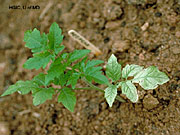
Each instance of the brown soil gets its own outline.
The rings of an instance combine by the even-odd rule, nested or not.
[[[127,100],[126,103],[115,102],[112,108],[109,108],[103,96],[103,94],[95,91],[88,91],[82,90],[77,93],[77,102],[75,112],[71,113],[60,104],[55,99],[37,107],[32,106],[32,98],[30,94],[24,96],[17,94],[0,98],[0,135],[156,135],[180,135],[180,40],[180,4],[179,0],[112,0],[69,0],[41,1],[35,0],[19,1],[1,0],[0,11],[0,92],[1,94],[9,85],[13,84],[18,80],[25,80],[30,79],[39,72],[34,70],[30,71],[22,68],[22,64],[31,56],[30,50],[24,47],[23,36],[24,32],[35,27],[42,31],[48,32],[50,24],[56,21],[63,30],[65,37],[63,43],[69,52],[75,49],[80,49],[84,48],[71,39],[67,34],[68,30],[73,29],[79,32],[98,47],[104,54],[97,57],[91,54],[90,59],[95,58],[107,61],[108,57],[113,53],[118,57],[118,61],[124,64],[138,64],[146,67],[151,65],[155,65],[162,71],[167,73],[170,78],[170,81],[154,90],[145,91],[137,85],[140,97],[139,102],[134,104]],[[9,5],[39,5],[41,10],[30,10],[8,9]],[[46,13],[42,16],[43,11],[50,2],[52,5]],[[78,85],[85,85],[81,83]]]

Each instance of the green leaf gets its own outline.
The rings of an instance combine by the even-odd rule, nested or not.
[[[117,95],[117,86],[115,85],[111,85],[105,89],[105,96],[106,100],[110,107],[112,107],[112,105]]]
[[[69,88],[66,87],[62,89],[59,96],[58,95],[58,100],[59,104],[61,101],[62,103],[69,111],[74,112],[74,108],[76,103],[76,97],[74,92]]]
[[[90,68],[86,68],[84,72],[84,74],[87,80],[91,82],[93,80],[97,83],[101,84],[105,84],[109,85],[109,83],[108,79],[104,76],[100,70],[103,68],[101,67],[88,67]]]
[[[80,61],[73,66],[72,69],[77,69],[81,72],[84,72],[85,70],[85,63],[87,59],[87,56],[85,57]]]
[[[45,83],[46,85],[52,80],[56,77],[60,76],[64,71],[66,67],[64,67],[66,66],[61,63],[61,58],[57,58],[51,65],[48,71],[47,70],[48,73],[45,77]]]
[[[91,82],[93,80],[97,83],[101,84],[105,84],[109,85],[109,83],[108,79],[104,76],[100,70],[103,68],[101,67],[93,67],[99,64],[103,63],[103,61],[99,60],[91,60],[93,61],[88,61],[84,69],[84,75],[89,82]]]
[[[38,75],[33,78],[34,83],[35,82],[40,86],[46,85],[45,84],[45,74],[41,73],[38,74]]]
[[[122,94],[125,94],[129,100],[130,99],[133,103],[134,101],[134,103],[138,101],[138,97],[137,90],[134,84],[129,80],[128,81],[124,81],[119,83],[119,86],[121,86]]]
[[[54,93],[54,89],[52,88],[39,88],[37,92],[33,94],[33,104],[36,106],[45,102],[46,100],[51,99],[52,99],[52,97]]]
[[[19,81],[17,82],[13,85],[9,86],[9,88],[0,96],[4,96],[9,95],[15,92],[18,92],[23,95],[26,94],[28,94],[30,91],[38,88],[38,85],[31,81]]]
[[[23,67],[27,69],[36,69],[37,70],[41,68],[41,67],[45,68],[50,61],[52,57],[52,55],[48,52],[43,52],[39,54],[35,54],[32,56],[35,56],[29,59],[24,63]]]
[[[62,59],[66,59],[68,55],[68,53],[64,53],[61,55]]]
[[[103,63],[105,62],[101,60],[92,60],[90,61],[89,59],[86,65],[86,69]]]
[[[60,53],[59,52],[59,47],[63,39],[63,35],[61,35],[62,31],[58,25],[58,24],[54,22],[51,26],[49,32],[48,37],[49,41],[49,45],[48,43],[50,49],[55,50],[56,54]],[[62,49],[63,50],[61,47],[60,51]]]
[[[105,84],[109,85],[109,82],[107,78],[103,75],[101,71],[97,71],[99,72],[95,72],[94,74],[87,75],[86,77],[87,81],[88,79],[93,80],[97,83],[101,84]]]
[[[45,50],[45,47],[46,49],[48,39],[46,34],[44,32],[42,36],[40,34],[40,30],[39,32],[36,28],[32,31],[30,30],[26,32],[25,31],[24,40],[26,42],[25,46],[31,49],[33,53],[41,52],[41,51]]]
[[[65,74],[63,73],[57,77],[55,79],[53,82],[55,85],[61,85],[62,88],[67,82],[72,75],[72,71],[70,70],[68,70]]]
[[[70,71],[68,71],[64,74],[61,74],[61,76],[59,76],[60,82],[59,82],[62,87],[65,85],[72,74],[72,71],[68,70]]]
[[[72,62],[73,62],[83,57],[84,56],[86,56],[89,52],[90,54],[90,50],[85,49],[83,50],[75,50],[70,54],[69,61]]]
[[[154,89],[158,87],[158,84],[162,85],[163,84],[167,82],[168,80],[169,82],[169,80],[168,76],[164,73],[159,71],[157,67],[153,66],[151,66],[143,70],[136,75],[132,81],[134,83],[139,83],[141,87],[145,89],[145,90]]]
[[[140,71],[144,68],[138,65],[133,65],[135,64],[131,65],[128,64],[123,68],[122,73],[122,78],[126,78],[126,79],[131,76],[133,76],[140,72]]]
[[[103,68],[101,67],[90,67],[86,69],[85,70],[85,74],[88,75],[92,75],[97,72],[101,70]]]
[[[67,86],[71,84],[72,88],[74,89],[80,76],[80,73],[73,73],[70,77],[68,81],[66,86]]]
[[[121,75],[121,66],[122,65],[118,64],[117,59],[114,55],[115,54],[112,54],[108,61],[107,65],[106,66],[106,74],[112,81],[116,81],[120,79]]]
[[[55,48],[55,53],[56,55],[60,52],[64,50],[65,47],[62,45]]]

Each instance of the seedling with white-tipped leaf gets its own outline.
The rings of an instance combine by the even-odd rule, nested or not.
[[[0,96],[5,96],[17,92],[23,95],[31,92],[33,97],[33,104],[38,105],[43,103],[47,100],[52,99],[55,94],[58,96],[58,102],[60,102],[69,110],[73,112],[76,102],[75,90],[85,89],[92,90],[96,90],[104,93],[106,100],[111,108],[115,99],[125,103],[124,99],[117,95],[117,90],[119,87],[123,95],[124,93],[128,99],[134,103],[138,101],[138,95],[137,90],[134,83],[139,83],[140,86],[146,90],[158,88],[156,87],[165,83],[169,80],[168,76],[164,73],[159,71],[157,67],[153,66],[144,69],[142,66],[134,65],[126,65],[122,70],[122,66],[117,62],[117,58],[112,54],[107,63],[106,68],[106,77],[102,72],[102,66],[96,66],[104,62],[101,60],[88,60],[87,54],[90,53],[90,50],[75,50],[69,53],[63,52],[65,46],[61,45],[63,38],[62,32],[57,23],[53,23],[51,26],[48,34],[42,33],[36,29],[27,31],[24,36],[25,46],[29,48],[33,52],[33,57],[28,59],[24,64],[24,68],[29,69],[35,69],[37,70],[41,68],[45,69],[49,62],[51,63],[49,69],[45,72],[41,73],[36,76],[31,80],[25,81],[18,81],[13,85],[9,86],[9,88]],[[84,81],[89,87],[76,87],[76,85],[80,79]],[[99,88],[92,83],[95,82],[99,84],[103,84],[105,89]],[[54,88],[52,84],[60,86],[60,88]],[[131,77],[133,79],[128,79]]]

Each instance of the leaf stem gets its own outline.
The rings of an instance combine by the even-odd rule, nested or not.
[[[106,92],[104,90],[94,85],[88,81],[87,80],[86,78],[82,78],[82,79],[86,84],[90,86],[91,87],[77,88],[73,89],[76,90],[83,90],[81,89],[92,90],[93,89],[99,91],[103,93]],[[121,102],[126,102],[124,99],[119,96],[116,96],[116,99]],[[72,70],[72,68],[71,67],[67,67],[68,70]],[[78,71],[77,70],[77,72],[78,72]]]
[[[85,89],[90,89],[88,90],[92,89],[90,90],[94,89],[103,93],[106,92],[104,90],[94,85],[88,81],[84,78],[82,78],[83,81],[91,87],[85,87]],[[116,99],[121,102],[126,102],[124,99],[119,96],[116,96]],[[77,89],[76,87],[75,89]],[[83,89],[82,87],[81,89]]]
[[[104,90],[94,85],[88,81],[84,78],[82,78],[83,81],[91,87],[91,88],[104,93]]]
[[[72,90],[92,90],[92,88],[90,87],[83,87],[79,88],[75,88]]]
[[[116,99],[121,102],[125,103],[126,101],[122,98],[120,96],[116,96]]]

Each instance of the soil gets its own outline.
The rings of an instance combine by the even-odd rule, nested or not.
[[[70,112],[57,102],[56,98],[41,105],[36,107],[32,105],[32,98],[30,94],[23,96],[16,93],[6,97],[0,98],[0,135],[156,135],[180,135],[180,40],[180,0],[97,0],[63,0],[45,1],[31,0],[19,1],[1,0],[0,11],[0,93],[1,94],[12,84],[19,80],[28,80],[41,71],[23,69],[22,66],[26,59],[32,56],[30,50],[24,47],[23,37],[26,30],[36,28],[44,32],[48,32],[50,26],[53,22],[57,22],[62,29],[65,36],[63,43],[66,47],[66,51],[70,52],[75,49],[83,49],[83,47],[71,39],[67,34],[68,30],[73,29],[79,32],[102,51],[103,55],[98,56],[90,55],[90,59],[100,59],[106,62],[113,52],[123,66],[126,64],[137,64],[146,67],[151,65],[155,65],[169,76],[170,80],[169,82],[153,90],[146,91],[137,85],[140,100],[136,104],[132,103],[122,95],[127,100],[126,104],[115,101],[112,108],[108,107],[103,94],[96,91],[92,91],[82,90],[76,93],[77,101],[74,114]],[[41,9],[28,9],[24,10],[18,9],[9,9],[9,5],[39,5]],[[85,86],[81,81],[79,85]]]

